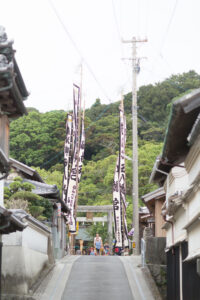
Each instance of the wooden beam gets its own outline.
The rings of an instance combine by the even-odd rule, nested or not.
[[[9,98],[5,97],[1,97],[3,98],[0,98],[0,104],[7,104],[8,105],[13,104],[13,100]]]
[[[104,212],[109,213],[107,212],[113,211],[113,205],[109,205],[97,206],[87,206],[83,205],[85,206],[78,206],[77,208],[77,212]]]
[[[80,222],[86,222],[84,223],[91,222],[89,223],[94,222],[92,223],[99,222],[108,222],[108,217],[106,216],[102,217],[94,217],[91,219],[89,219],[85,217],[77,217],[77,221]]]

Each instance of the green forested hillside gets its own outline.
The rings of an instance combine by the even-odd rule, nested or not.
[[[98,98],[90,109],[86,110],[85,126],[86,128],[86,145],[84,167],[79,192],[79,204],[107,204],[112,203],[112,184],[119,142],[119,101],[108,105],[102,104]],[[29,115],[11,122],[10,131],[10,153],[12,157],[30,166],[36,167],[47,183],[56,183],[61,189],[63,166],[63,148],[65,136],[65,123],[67,111],[53,111],[45,113],[39,113],[35,108],[29,108]],[[164,81],[154,85],[142,86],[138,92],[138,98],[139,114],[138,123],[139,145],[139,188],[140,196],[151,191],[154,187],[147,182],[149,178],[155,158],[161,151],[162,143],[170,109],[170,104],[173,98],[191,89],[200,87],[200,75],[191,70],[190,72],[179,75],[175,75]],[[131,92],[125,96],[124,102],[127,121],[127,143],[126,152],[130,157],[132,144],[131,139],[132,134],[131,129]],[[127,161],[126,173],[127,175],[127,200],[131,203],[131,162]],[[131,223],[131,213],[132,209],[131,205],[128,208],[128,222]]]

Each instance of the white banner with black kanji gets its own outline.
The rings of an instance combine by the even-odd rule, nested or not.
[[[67,203],[67,194],[69,179],[69,175],[70,169],[69,171],[70,164],[70,160],[69,162],[70,156],[70,152],[72,137],[72,115],[68,114],[67,116],[66,127],[66,137],[64,147],[64,167],[63,186],[63,193],[62,198],[65,203]]]
[[[119,134],[120,138],[119,153],[117,161],[117,166],[115,172],[114,178],[113,193],[113,204],[114,212],[115,232],[115,247],[128,247],[128,235],[126,217],[126,210],[127,206],[126,199],[126,188],[125,165],[125,155],[126,133],[126,119],[124,113],[123,107],[121,104],[120,108],[120,112],[119,125],[120,123]],[[117,203],[117,211],[115,206]]]
[[[120,196],[119,183],[119,158],[118,156],[117,160],[114,177],[113,192],[113,202],[114,220],[115,238],[115,247],[119,247],[121,248],[123,244],[122,243],[122,209]]]

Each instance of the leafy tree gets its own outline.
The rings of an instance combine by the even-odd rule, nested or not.
[[[21,177],[15,177],[14,181],[9,185],[9,189],[8,187],[4,189],[4,194],[5,204],[6,208],[12,209],[14,208],[23,209],[30,213],[31,213],[31,215],[39,220],[43,220],[50,219],[52,214],[52,206],[47,199],[45,199],[31,192],[33,188],[36,188],[32,184],[25,182],[24,184]]]
[[[114,172],[119,148],[119,101],[107,105],[101,103],[100,99],[96,99],[96,101],[90,108],[86,110],[85,125],[86,131],[86,142],[85,157],[82,176],[79,191],[79,204],[84,205],[100,205],[112,203],[112,188]],[[63,166],[63,149],[65,137],[65,123],[67,113],[61,110],[44,113],[40,113],[36,110],[30,107],[29,115],[11,122],[10,139],[11,156],[26,164],[34,166],[46,183],[57,185],[60,191],[62,190]],[[149,178],[156,156],[160,153],[171,104],[174,98],[178,97],[189,90],[200,87],[200,75],[190,70],[189,72],[172,76],[162,82],[140,87],[138,94],[138,105],[139,165],[139,195],[141,196],[153,190],[155,186],[149,183]],[[42,210],[38,208],[36,213],[36,206],[45,208],[41,215],[49,218],[50,213],[49,202],[37,197],[32,199],[30,187],[26,185],[22,187],[17,180],[10,187],[10,189],[5,189],[5,199],[11,199],[14,193],[24,199],[23,194],[32,208],[32,213],[38,214]],[[132,158],[132,118],[131,114],[132,106],[132,94],[128,93],[124,98],[124,104],[127,122],[127,133],[126,154]],[[128,225],[130,228],[132,221],[132,163],[126,160],[127,198],[128,205],[127,212]],[[99,227],[93,227],[93,233],[97,230],[101,230]],[[101,228],[106,232],[105,227]]]

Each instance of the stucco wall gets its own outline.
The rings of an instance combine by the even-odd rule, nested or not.
[[[199,190],[192,196],[191,196],[188,202],[188,217],[187,222],[189,222],[197,213],[198,212],[200,211],[200,190]]]
[[[34,282],[41,271],[48,263],[48,258],[47,254],[44,254],[28,248],[20,246],[3,246],[2,259],[2,290],[3,294],[11,294],[24,295],[28,294],[29,289]]]
[[[190,227],[190,230],[188,230],[188,256],[190,257],[195,256],[200,254],[200,223],[198,220],[196,224],[195,222],[194,225]]]
[[[200,169],[200,141],[198,138],[197,140],[190,150],[185,161],[185,166],[187,171],[189,175],[189,184],[191,184],[198,174]]]
[[[3,294],[27,295],[32,284],[36,281],[38,276],[43,269],[49,264],[50,260],[50,254],[52,249],[48,249],[51,244],[48,239],[50,239],[50,233],[38,226],[32,222],[29,222],[29,226],[22,232],[17,232],[6,235],[3,236],[2,266],[2,288]]]
[[[184,229],[183,228],[187,221],[187,213],[186,211],[182,206],[176,213],[174,216],[174,243],[177,243],[182,241],[186,239],[187,237],[187,231]],[[167,246],[167,247],[171,247],[173,243],[172,232],[172,226],[173,225],[169,224],[167,230],[166,228]]]
[[[48,235],[38,231],[37,229],[34,229],[29,226],[23,231],[22,236],[22,246],[30,248],[30,249],[35,250],[42,253],[47,254],[48,240]]]
[[[181,206],[174,216],[175,221],[174,224],[174,242],[176,243],[182,241],[186,238],[187,234],[186,230],[184,229],[183,228],[186,223],[186,212],[184,208],[182,207]]]

